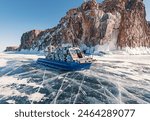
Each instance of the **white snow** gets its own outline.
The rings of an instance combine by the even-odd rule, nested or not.
[[[123,49],[123,51],[124,49],[126,53],[133,55],[141,55],[145,54],[148,55],[149,54],[150,56],[150,48],[144,47],[139,47],[133,48],[127,47]]]
[[[7,100],[9,101],[5,101],[10,104],[15,104],[15,101],[13,100]]]
[[[21,79],[21,80],[12,76],[2,76],[0,79],[0,83],[1,81],[0,86],[3,87],[7,85],[15,84],[20,85],[18,84],[23,84],[27,86],[31,86],[35,88],[41,86],[36,84],[37,83],[32,83],[30,82],[29,84],[27,79]],[[0,92],[1,92],[1,91],[0,90]]]
[[[0,59],[2,60],[2,64],[0,64],[2,67],[4,63],[5,64],[7,63],[5,62],[12,59],[15,60],[21,60],[25,61],[29,59],[34,60],[38,59],[40,57],[44,57],[43,54],[34,54],[36,53],[32,54],[29,53],[27,54],[23,51],[19,52],[14,52],[4,53],[0,53]]]
[[[36,93],[29,95],[29,99],[32,101],[34,101],[39,102],[44,96],[45,95],[37,92]]]
[[[0,87],[0,95],[4,95],[5,97],[16,96],[21,96],[22,97],[26,95],[23,93],[21,93],[17,90],[13,89],[10,87]]]
[[[97,54],[102,51],[103,52],[115,53],[120,54],[118,53],[122,54],[135,55],[150,55],[150,48],[144,47],[140,47],[132,48],[128,47],[124,48],[123,49],[119,51],[119,49],[118,51],[116,45],[115,47],[116,43],[115,40],[116,40],[114,35],[114,41],[112,41],[108,42],[103,45],[99,45],[95,46],[95,50],[94,53]],[[116,33],[113,34],[117,34],[117,30]]]
[[[68,44],[70,43],[66,44],[62,44],[62,47],[72,47],[72,44]]]
[[[109,52],[110,50],[109,43],[107,43],[103,45],[96,45],[95,48],[94,54],[96,54],[100,52],[101,51],[105,52]]]
[[[39,101],[44,97],[44,93],[43,95],[41,94],[36,93],[31,95],[24,93],[26,92],[21,92],[14,88],[13,89],[11,85],[17,85],[17,87],[20,87],[20,85],[24,85],[26,87],[32,87],[33,89],[36,88],[40,88],[41,86],[42,85],[32,82],[28,81],[31,79],[29,78],[20,79],[19,77],[18,77],[14,75],[15,76],[10,76],[4,75],[0,77],[0,95],[4,98],[15,96],[25,97],[25,96],[29,98],[31,100],[35,101]],[[1,69],[5,71],[5,69],[5,67],[7,71],[7,68],[12,66],[12,69],[16,69],[13,66],[17,64],[18,61],[22,61],[24,62],[30,60],[36,61],[39,57],[45,57],[40,55],[26,54],[20,54],[22,53],[21,51],[18,55],[18,53],[10,52],[12,53],[0,53],[0,67],[3,67],[4,69]],[[16,102],[13,100],[8,100],[7,103],[11,103],[12,104]],[[0,75],[2,71],[0,70]],[[11,63],[8,62],[11,61]]]
[[[121,54],[123,55],[119,54],[121,55],[117,54],[107,54],[109,55],[105,55],[102,57],[94,55],[93,58],[99,61],[106,61],[104,60],[109,61],[115,61],[130,62],[135,63],[146,64],[150,64],[150,55],[135,55]]]
[[[18,85],[18,87],[21,85],[30,86],[34,88],[40,88],[40,85],[39,85],[35,83],[28,82],[28,80],[26,79],[19,79],[12,76],[4,76],[0,78],[0,95],[4,95],[4,97],[17,96],[23,97],[26,96],[30,99],[28,100],[35,101],[40,101],[44,96],[44,94],[36,93],[29,95],[24,92],[19,92],[17,89],[13,88],[10,86],[8,85],[12,85],[14,84]],[[12,103],[15,101],[10,100],[6,102],[10,103]]]
[[[7,65],[7,60],[5,59],[0,59],[0,67],[3,67]]]

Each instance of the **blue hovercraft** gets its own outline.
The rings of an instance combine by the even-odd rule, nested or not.
[[[90,57],[87,57],[83,54],[79,48],[75,47],[63,47],[55,49],[52,52],[52,49],[49,49],[49,51],[47,51],[46,58],[39,58],[37,61],[37,63],[48,67],[64,71],[74,71],[88,69],[90,68],[93,61],[94,60]]]

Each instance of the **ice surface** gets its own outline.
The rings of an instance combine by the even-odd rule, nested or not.
[[[145,47],[141,47],[131,48],[128,47],[124,48],[125,51],[130,54],[133,55],[147,54],[149,54],[150,56],[150,48]]]
[[[92,56],[98,61],[92,64],[91,69],[87,70],[71,72],[63,72],[45,67],[40,65],[36,65],[36,59],[40,56],[38,55],[10,54],[6,54],[2,53],[0,55],[1,64],[0,69],[0,103],[6,103],[29,104],[33,103],[48,104],[101,104],[120,104],[127,104],[138,103],[143,104],[150,103],[150,55],[132,55],[124,54],[120,52],[115,52],[118,54],[111,54],[100,57],[101,56]]]
[[[5,59],[0,59],[0,67],[3,67],[7,65],[7,60]]]

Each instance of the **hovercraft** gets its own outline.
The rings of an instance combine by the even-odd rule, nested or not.
[[[48,52],[46,56],[46,58],[39,58],[37,61],[37,63],[48,67],[64,71],[74,71],[88,69],[90,68],[93,60],[91,57],[87,57],[83,54],[79,48],[75,47],[63,47],[59,48],[55,49],[56,50],[52,52]]]

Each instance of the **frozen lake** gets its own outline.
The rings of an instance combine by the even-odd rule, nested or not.
[[[104,104],[134,104],[138,103],[143,104],[150,103],[150,55],[134,55],[112,54],[106,55],[101,57],[99,56],[94,56],[98,61],[92,65],[90,70],[77,71],[73,72],[63,72],[44,67],[36,64],[36,59],[42,56],[35,55],[13,54],[0,53],[0,103],[3,104],[9,103],[22,104],[33,104],[31,103],[40,104]]]

